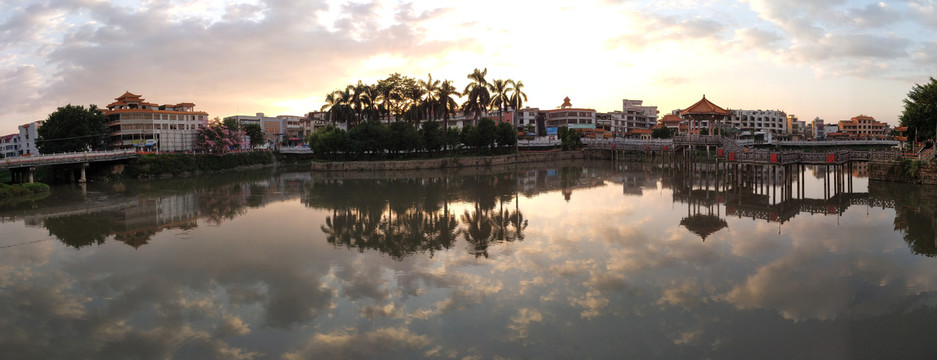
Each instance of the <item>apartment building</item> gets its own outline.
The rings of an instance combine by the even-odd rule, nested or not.
[[[863,139],[879,137],[884,137],[887,132],[887,125],[876,120],[870,116],[861,115],[850,118],[850,120],[844,120],[839,122],[840,132],[847,134],[851,137]]]
[[[205,112],[195,111],[193,103],[185,102],[172,105],[159,105],[147,102],[139,95],[133,94],[127,91],[108,106],[104,114],[106,118],[107,136],[108,145],[113,148],[125,148],[138,147],[160,151],[190,151],[196,149],[196,139],[199,129],[207,125],[209,115]]]
[[[559,109],[541,110],[545,115],[546,126],[556,128],[565,126],[571,129],[596,129],[596,110],[584,108],[573,108],[571,104],[570,100],[567,96]]]

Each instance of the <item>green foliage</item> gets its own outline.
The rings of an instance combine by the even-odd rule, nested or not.
[[[263,144],[265,139],[264,138],[264,134],[262,128],[257,124],[245,124],[241,128],[250,139],[250,146],[255,147]]]
[[[652,130],[651,137],[657,139],[667,139],[673,137],[674,129],[662,126],[661,127],[657,127]]]
[[[496,131],[496,141],[498,145],[502,147],[513,146],[517,143],[517,130],[511,123],[503,122],[498,125]]]
[[[459,138],[461,142],[464,146],[474,148],[479,147],[478,133],[475,127],[471,124],[465,124],[462,128],[460,133]]]
[[[262,165],[271,164],[273,160],[268,152],[255,151],[251,152],[230,153],[223,155],[170,153],[166,154],[144,154],[138,157],[127,169],[128,175],[136,177],[151,177],[166,174],[177,175],[202,171],[215,171],[231,169],[241,166]]]
[[[908,96],[904,101],[905,107],[900,118],[900,125],[909,127],[909,139],[931,139],[935,137],[935,129],[937,129],[937,79],[931,77],[930,82],[924,85],[915,85],[908,94]]]
[[[372,154],[381,153],[388,148],[388,139],[390,135],[389,129],[379,121],[373,120],[368,120],[351,129],[348,133],[348,151],[359,154]]]
[[[422,123],[420,131],[420,136],[422,140],[422,144],[424,149],[430,152],[434,152],[440,150],[444,145],[444,133],[442,127],[439,122],[433,120]]]
[[[497,135],[496,130],[497,126],[493,119],[487,118],[483,118],[478,122],[478,126],[476,129],[477,133],[476,138],[478,142],[476,147],[482,147],[489,148],[493,146]]]
[[[386,148],[393,152],[409,152],[421,148],[421,138],[418,132],[410,123],[402,121],[396,121],[390,125],[388,141]]]
[[[306,143],[309,144],[314,153],[325,154],[332,156],[340,152],[345,151],[347,144],[347,135],[345,131],[331,125],[329,125],[318,129],[306,137]]]
[[[920,168],[921,162],[918,160],[905,159],[901,161],[901,168],[903,173],[908,176],[912,178],[916,178],[918,174]]]
[[[50,114],[43,124],[37,131],[38,135],[36,143],[40,153],[82,152],[89,149],[96,150],[102,150],[106,148],[105,139],[106,131],[105,124],[106,120],[102,112],[94,105],[89,105],[88,109],[80,105],[76,106],[70,104],[59,108],[54,112]]]
[[[561,140],[562,150],[573,150],[581,148],[583,145],[581,139],[581,135],[579,132],[570,130],[565,126],[558,128],[558,136]]]
[[[48,192],[51,190],[50,186],[42,183],[35,182],[33,183],[26,183],[9,185],[7,184],[0,184],[0,199],[24,195]]]

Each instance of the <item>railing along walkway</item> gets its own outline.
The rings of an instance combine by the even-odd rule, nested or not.
[[[127,159],[136,157],[137,153],[135,149],[120,149],[114,150],[83,152],[79,152],[48,154],[15,157],[0,159],[0,169],[4,169],[52,165],[69,164]]]

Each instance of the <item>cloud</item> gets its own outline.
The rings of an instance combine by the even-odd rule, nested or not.
[[[890,25],[901,19],[901,16],[894,8],[883,2],[868,4],[864,7],[856,9],[848,10],[847,15],[856,27],[863,28],[869,28],[880,27]]]
[[[235,111],[237,107],[222,108],[220,104],[240,104],[241,109],[261,109],[271,106],[272,99],[304,99],[324,93],[355,76],[366,77],[385,74],[349,73],[361,69],[349,64],[377,55],[396,55],[414,59],[458,49],[473,42],[462,39],[424,41],[420,20],[439,13],[435,8],[420,13],[408,5],[384,5],[378,2],[342,4],[334,27],[323,25],[324,18],[318,16],[330,8],[324,1],[262,1],[255,4],[231,4],[215,17],[183,16],[172,7],[131,8],[105,2],[86,3],[74,1],[53,9],[38,3],[15,13],[0,26],[1,43],[36,43],[49,17],[63,11],[78,14],[83,21],[62,28],[55,38],[42,40],[51,45],[38,54],[37,61],[18,58],[19,68],[42,67],[40,79],[32,78],[27,92],[40,95],[12,100],[3,99],[0,116],[12,114],[16,104],[46,111],[66,103],[103,104],[127,90],[143,95],[147,100],[160,103],[195,102],[198,108],[222,116]],[[14,71],[0,63],[0,72],[8,74]],[[5,80],[3,88],[19,85]],[[309,103],[309,111],[318,106]]]
[[[292,353],[284,354],[283,358],[288,360],[313,358],[320,359],[352,359],[375,358],[387,355],[391,353],[401,355],[409,353],[413,357],[419,357],[419,351],[428,347],[431,343],[427,336],[415,334],[405,328],[382,328],[363,333],[356,332],[340,331],[324,334],[315,334],[304,349]]]
[[[911,18],[921,24],[932,28],[937,27],[937,4],[932,0],[913,0],[906,3],[909,9],[908,12]]]

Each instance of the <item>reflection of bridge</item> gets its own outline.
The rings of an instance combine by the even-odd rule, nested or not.
[[[119,149],[117,150],[78,152],[68,153],[46,154],[31,156],[24,156],[7,158],[0,160],[0,169],[10,169],[14,175],[14,181],[19,182],[32,182],[33,178],[32,171],[35,167],[46,166],[72,164],[85,164],[81,168],[81,181],[85,180],[85,168],[88,163],[95,162],[100,162],[121,160],[134,158],[138,155],[135,149]]]

